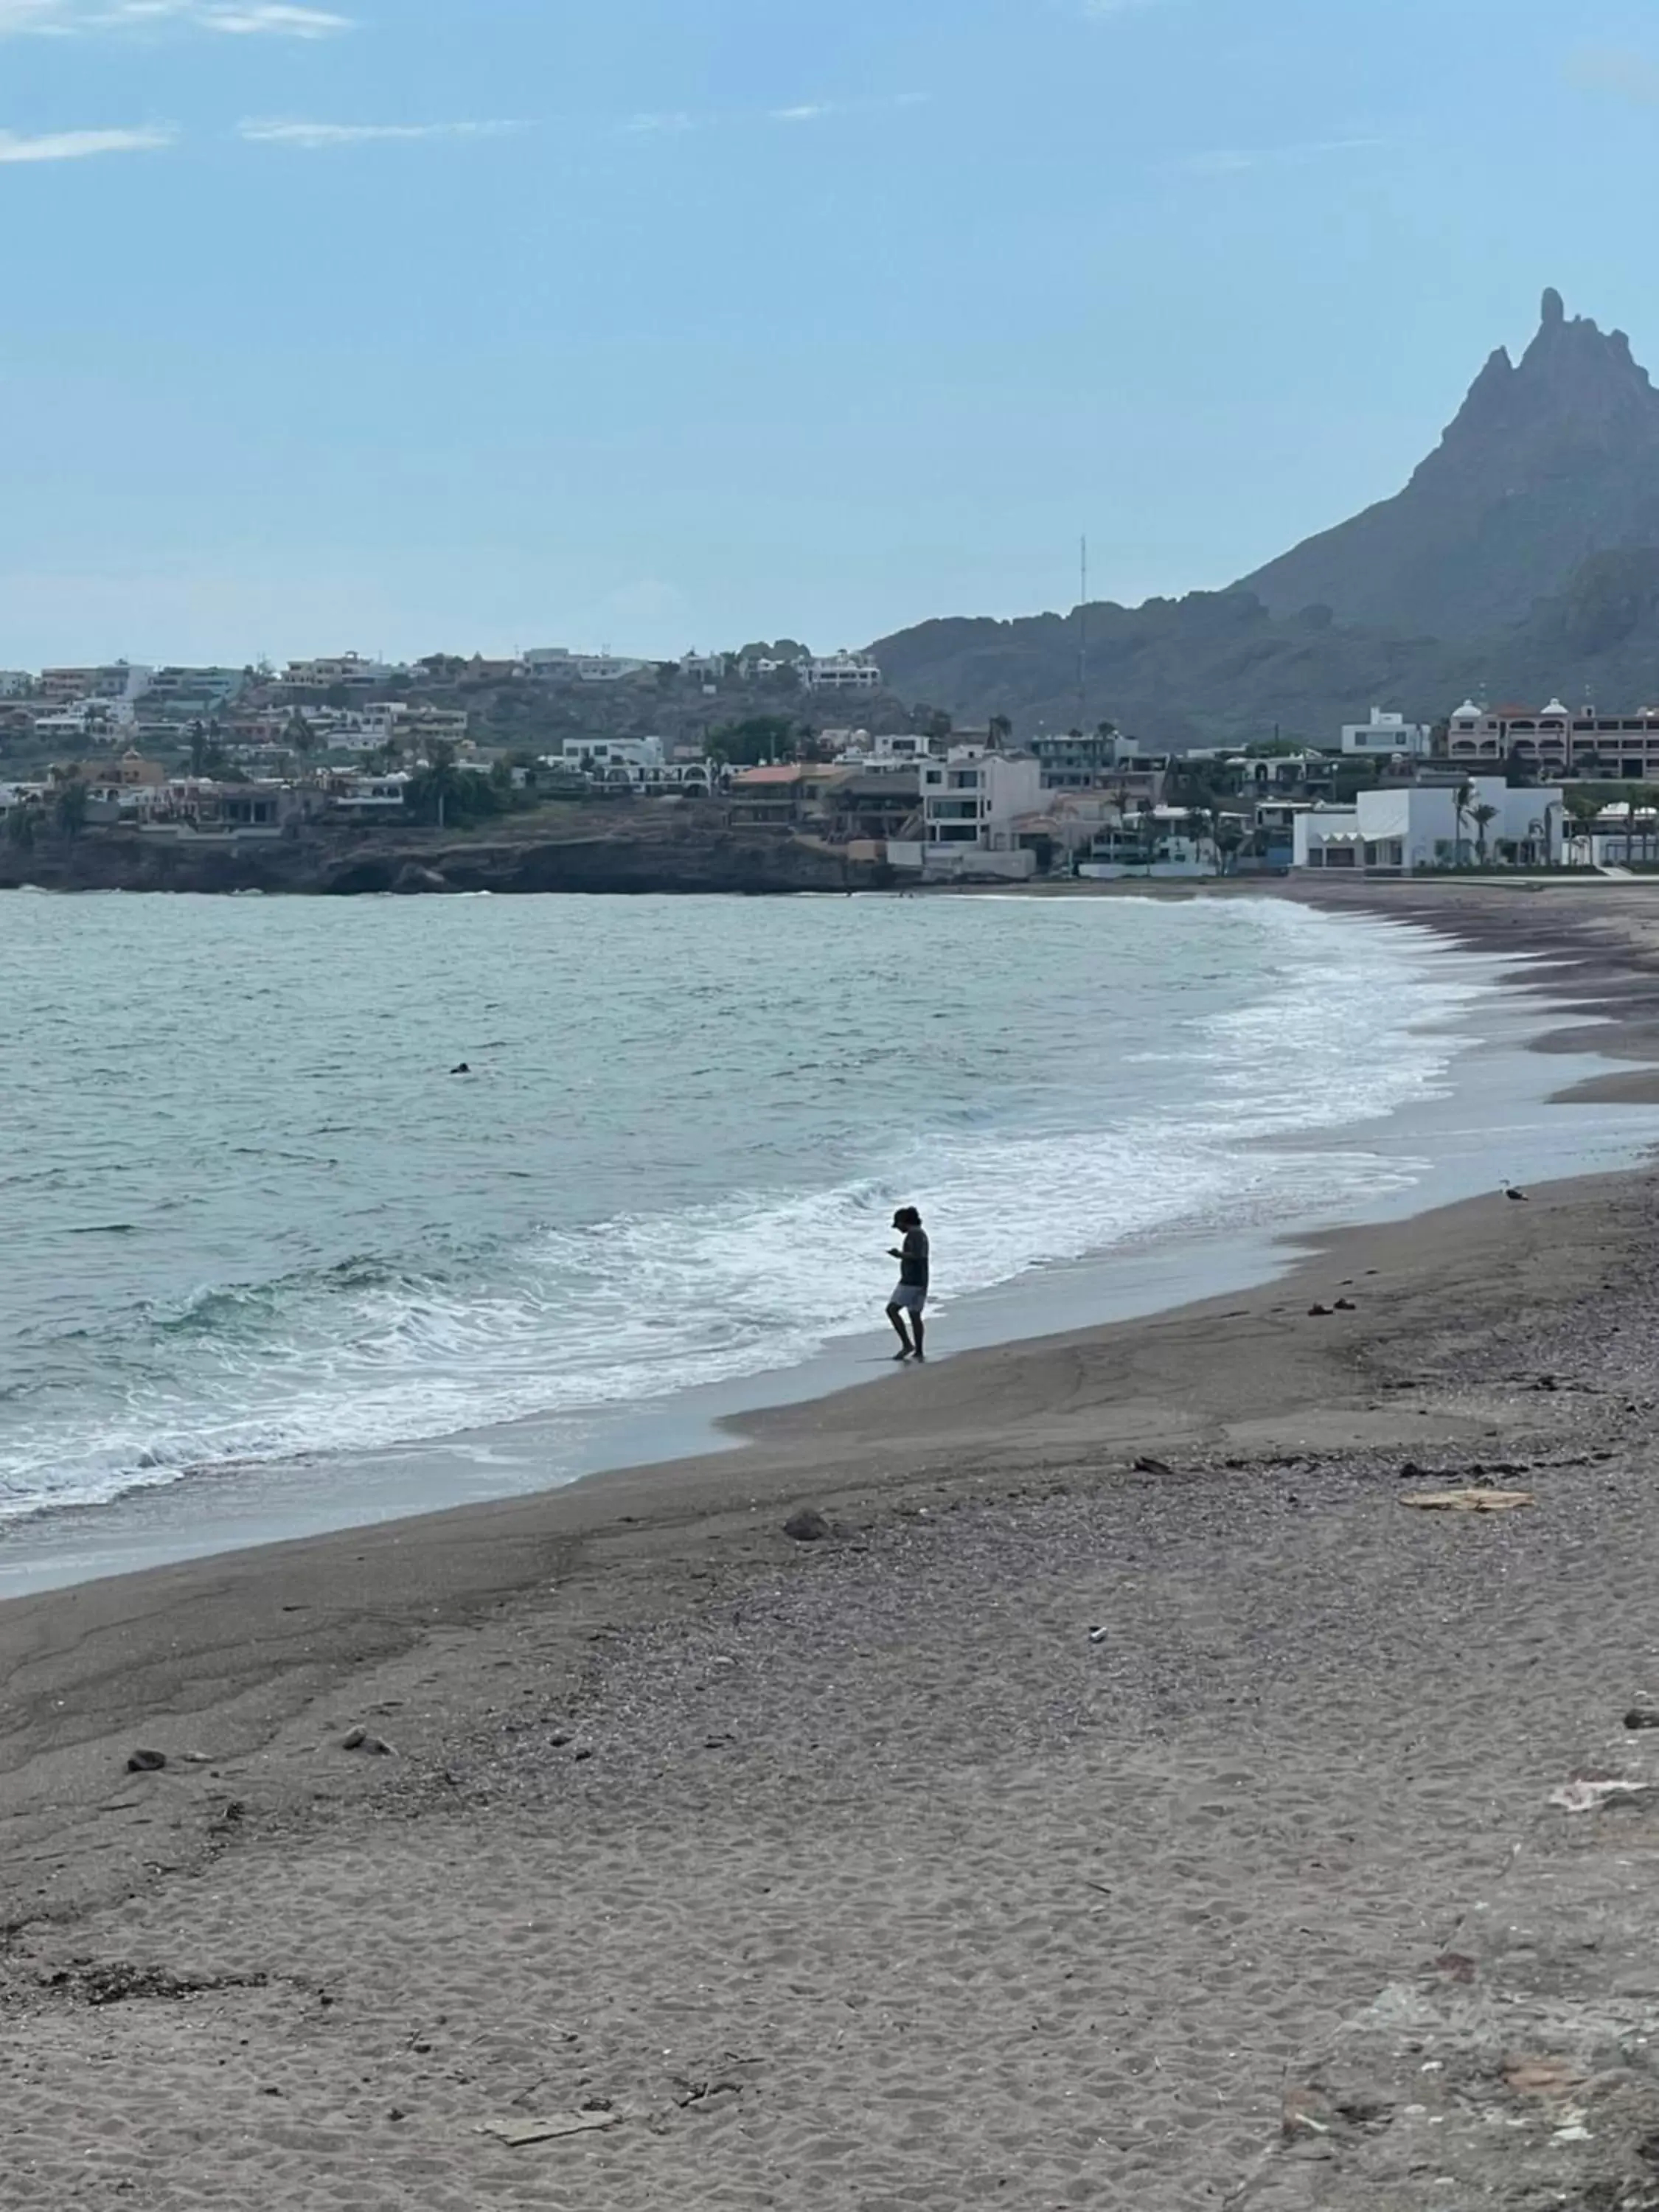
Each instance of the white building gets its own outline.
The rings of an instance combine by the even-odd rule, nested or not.
[[[532,680],[548,683],[613,684],[626,681],[650,672],[654,665],[643,659],[604,653],[593,654],[575,653],[566,648],[536,648],[523,654],[525,671]]]
[[[927,736],[914,732],[880,732],[873,735],[866,729],[840,730],[825,729],[821,734],[823,744],[830,749],[836,764],[855,767],[870,773],[888,773],[914,769],[939,750]]]
[[[1341,748],[1344,755],[1425,757],[1431,752],[1432,731],[1431,726],[1407,721],[1402,715],[1373,708],[1368,723],[1343,726]]]
[[[580,737],[565,738],[559,751],[544,757],[544,765],[597,778],[646,778],[663,775],[665,764],[664,743],[659,735],[635,738]]]
[[[122,662],[90,666],[43,669],[39,684],[40,696],[52,706],[65,707],[89,700],[108,702],[136,702],[144,693],[153,672],[149,666]]]
[[[921,836],[914,840],[889,841],[888,857],[894,867],[939,877],[982,877],[1024,881],[1036,872],[1036,853],[1021,839],[1020,817],[1036,814],[1043,804],[1041,765],[1030,756],[997,754],[978,745],[954,745],[942,761],[927,759],[921,767]]]
[[[289,688],[311,690],[346,689],[366,689],[408,672],[393,665],[368,659],[356,653],[289,662],[283,680]]]
[[[375,819],[401,813],[404,808],[410,778],[407,772],[399,771],[377,775],[349,775],[334,778],[330,784],[330,804],[337,813],[358,819]]]
[[[726,657],[720,653],[703,653],[692,650],[683,655],[678,664],[681,674],[686,680],[709,687],[717,686],[725,674]]]
[[[1474,865],[1534,866],[1559,865],[1564,852],[1563,794],[1559,787],[1510,788],[1498,777],[1474,777],[1464,787],[1468,795],[1460,807],[1458,785],[1411,785],[1359,793],[1351,806],[1314,806],[1294,817],[1293,867],[1409,875],[1418,869]]]
[[[843,692],[877,691],[882,688],[882,669],[870,656],[842,652],[831,656],[810,658],[799,665],[802,686],[807,690]]]
[[[1212,830],[1194,817],[1191,809],[1156,805],[1145,810],[1125,812],[1097,831],[1077,872],[1088,880],[1115,880],[1130,877],[1158,879],[1188,879],[1213,877],[1220,872],[1219,855]]]

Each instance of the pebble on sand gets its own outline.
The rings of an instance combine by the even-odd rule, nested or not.
[[[823,1516],[814,1510],[807,1509],[799,1512],[784,1524],[784,1534],[795,1541],[805,1544],[819,1542],[829,1539],[832,1533],[830,1524]]]

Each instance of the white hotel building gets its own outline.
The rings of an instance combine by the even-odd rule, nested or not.
[[[1292,868],[1408,876],[1421,869],[1481,862],[1492,866],[1537,866],[1559,865],[1564,852],[1564,800],[1560,788],[1508,787],[1501,777],[1475,775],[1467,779],[1469,797],[1460,810],[1457,784],[1407,785],[1358,793],[1350,806],[1317,805],[1297,811],[1293,825]],[[1476,816],[1491,808],[1490,818],[1483,823]]]

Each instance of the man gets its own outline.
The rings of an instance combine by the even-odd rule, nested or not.
[[[902,1233],[902,1244],[889,1255],[901,1263],[900,1280],[887,1307],[887,1314],[899,1338],[902,1349],[894,1356],[897,1361],[925,1360],[925,1328],[923,1317],[927,1299],[930,1275],[930,1244],[918,1210],[908,1206],[896,1212],[892,1226]]]

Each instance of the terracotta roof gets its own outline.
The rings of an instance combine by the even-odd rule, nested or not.
[[[757,786],[789,784],[798,781],[807,772],[803,765],[796,763],[757,767],[742,771],[732,779],[733,788],[744,788]]]

